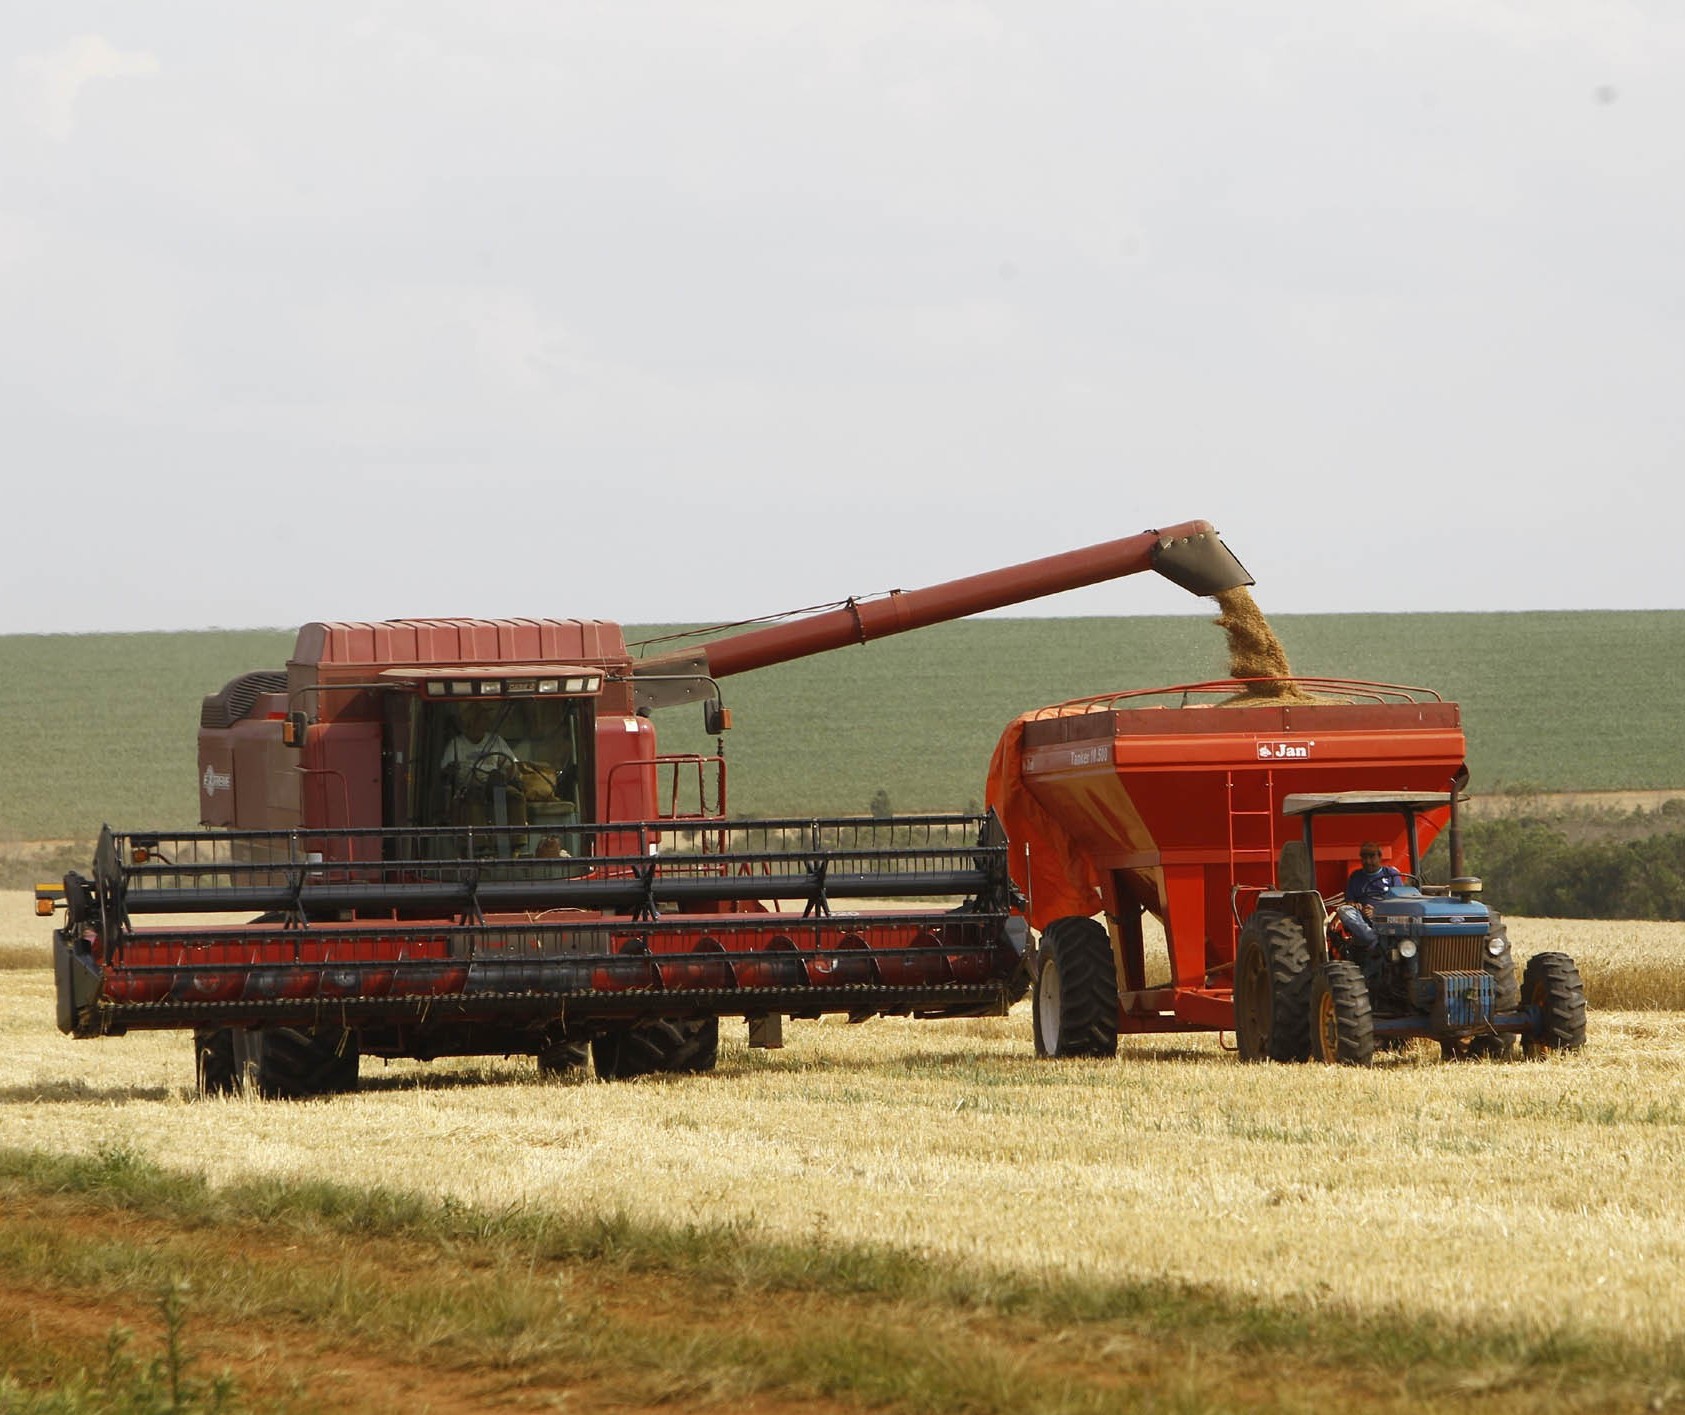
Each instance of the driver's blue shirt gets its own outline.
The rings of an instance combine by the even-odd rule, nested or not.
[[[1403,882],[1400,872],[1390,865],[1382,865],[1371,871],[1360,869],[1352,872],[1345,887],[1345,896],[1348,901],[1359,904],[1382,899],[1394,888]]]

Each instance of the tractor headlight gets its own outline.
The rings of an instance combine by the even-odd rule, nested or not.
[[[1417,956],[1418,950],[1417,942],[1409,937],[1401,940],[1398,946],[1398,953],[1401,959],[1411,959]]]
[[[1489,955],[1496,957],[1502,956],[1508,947],[1507,938],[1502,935],[1498,935],[1487,938],[1486,949]]]

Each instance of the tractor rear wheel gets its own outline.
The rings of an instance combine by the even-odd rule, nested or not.
[[[657,1019],[599,1034],[589,1043],[596,1076],[605,1081],[662,1073],[698,1074],[712,1071],[717,1064],[719,1033],[718,1017],[691,1020]]]
[[[1314,972],[1311,991],[1311,1045],[1314,1058],[1328,1064],[1367,1065],[1372,1062],[1375,1046],[1371,1001],[1361,969],[1350,961],[1330,961]]]
[[[1310,996],[1312,981],[1309,946],[1299,921],[1273,910],[1256,910],[1242,927],[1236,954],[1234,985],[1235,1030],[1239,1057],[1244,1061],[1294,1062],[1307,1060],[1311,1052]]]
[[[1053,920],[1043,933],[1037,949],[1032,1009],[1036,1055],[1047,1057],[1110,1057],[1116,1055],[1118,1036],[1118,996],[1115,961],[1107,929],[1091,918],[1068,916]]]
[[[1559,1050],[1577,1050],[1584,1045],[1586,1030],[1586,1006],[1582,980],[1571,957],[1558,951],[1535,954],[1527,961],[1521,988],[1523,1005],[1540,1008],[1541,1017],[1538,1031],[1525,1034],[1522,1040],[1524,1054],[1530,1058],[1549,1054]]]
[[[304,1028],[232,1028],[235,1081],[240,1090],[270,1099],[304,1099],[357,1090],[359,1051],[355,1034],[341,1027]]]

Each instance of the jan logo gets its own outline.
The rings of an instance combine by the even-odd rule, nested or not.
[[[1257,755],[1260,760],[1304,759],[1309,757],[1314,742],[1293,743],[1289,742],[1260,742],[1257,746]]]

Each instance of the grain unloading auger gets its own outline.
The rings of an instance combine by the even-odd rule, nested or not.
[[[198,742],[202,832],[105,831],[92,873],[37,892],[42,906],[67,909],[54,941],[60,1026],[77,1037],[148,1028],[193,1029],[203,1088],[309,1096],[354,1086],[359,1056],[536,1055],[549,1068],[581,1063],[587,1046],[604,1077],[712,1067],[722,1015],[749,1018],[751,1044],[778,1045],[784,1016],[998,1013],[1024,990],[1024,942],[998,823],[988,815],[729,821],[724,757],[658,752],[650,710],[700,699],[712,731],[727,726],[717,680],[741,672],[1151,569],[1198,595],[1251,582],[1208,523],[1192,522],[919,590],[899,591],[651,658],[633,659],[615,623],[573,620],[431,620],[305,624],[285,671],[247,673],[204,701]]]

